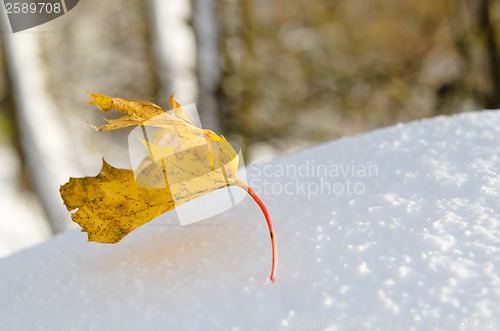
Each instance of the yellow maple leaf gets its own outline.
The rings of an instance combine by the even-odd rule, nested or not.
[[[110,97],[99,94],[89,94],[95,104],[104,112],[115,108],[126,115],[117,120],[106,120],[108,123],[100,127],[91,126],[97,131],[104,131],[139,125],[160,128],[152,134],[151,141],[141,140],[147,150],[147,155],[135,171],[115,168],[103,161],[101,172],[96,177],[72,178],[59,189],[65,205],[69,211],[77,210],[72,215],[72,220],[81,226],[83,231],[88,233],[88,240],[103,243],[117,243],[130,232],[160,215],[194,199],[228,186],[239,186],[249,193],[262,209],[268,225],[271,237],[273,258],[270,280],[274,281],[277,263],[277,249],[273,226],[266,208],[255,192],[237,177],[238,155],[223,136],[219,136],[210,130],[197,128],[172,95],[170,101],[173,114],[152,103],[144,101],[140,102]]]

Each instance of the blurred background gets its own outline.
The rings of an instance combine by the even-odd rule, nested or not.
[[[14,34],[10,30],[3,5],[1,9],[2,30],[0,50],[0,258],[41,242],[74,226],[57,190],[71,177],[95,176],[100,169],[103,157],[113,166],[130,168],[127,147],[127,130],[95,133],[87,123],[102,124],[102,112],[86,103],[86,91],[135,100],[147,100],[168,108],[168,97],[174,92],[181,104],[196,103],[203,126],[222,134],[242,147],[246,163],[269,160],[320,143],[399,123],[440,115],[500,107],[500,0],[445,0],[439,1],[401,0],[239,0],[82,0],[75,8],[61,17],[38,27]],[[117,118],[116,112],[105,117]]]

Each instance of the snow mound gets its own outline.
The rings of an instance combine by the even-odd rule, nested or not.
[[[232,209],[202,222],[183,227],[175,223],[175,215],[170,213],[136,230],[117,245],[86,243],[86,234],[74,231],[62,234],[49,242],[0,260],[0,330],[27,330],[38,329],[61,330],[161,329],[170,330],[271,330],[304,327],[323,329],[391,329],[485,328],[498,325],[500,294],[500,209],[499,198],[500,112],[483,111],[410,123],[328,143],[269,163],[250,166],[247,171],[250,184],[266,204],[275,225],[279,254],[278,270],[275,285],[266,281],[271,268],[271,248],[267,226],[259,208],[249,197]]]

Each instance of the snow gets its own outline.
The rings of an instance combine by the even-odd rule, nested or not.
[[[72,231],[57,236],[51,241],[0,260],[0,330],[56,330],[164,329],[193,330],[366,329],[490,329],[500,324],[500,216],[499,198],[500,112],[483,111],[414,122],[324,144],[272,162],[249,166],[247,172],[249,183],[267,205],[274,223],[278,242],[279,258],[276,283],[265,281],[271,271],[271,247],[265,219],[250,196],[232,209],[204,221],[183,227],[179,226],[172,212],[134,231],[117,245],[86,243],[86,234]]]

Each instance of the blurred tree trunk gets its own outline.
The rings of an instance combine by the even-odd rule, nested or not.
[[[16,34],[4,33],[3,38],[9,77],[12,84],[12,91],[14,102],[16,106],[16,116],[20,145],[33,188],[40,199],[45,210],[53,231],[59,232],[71,227],[72,223],[69,214],[62,203],[59,193],[59,186],[67,181],[72,151],[71,147],[65,145],[67,135],[61,122],[57,115],[54,102],[46,92],[44,66],[40,54],[39,39],[40,33],[20,33]],[[6,25],[4,21],[4,30]]]
[[[149,0],[150,13],[152,24],[151,32],[153,46],[155,50],[156,61],[160,79],[160,89],[159,96],[161,105],[167,107],[169,96],[174,93],[181,104],[196,103],[198,96],[198,83],[196,77],[196,45],[193,28],[189,23],[192,16],[192,9],[189,1],[181,0]]]
[[[220,124],[226,136],[229,136],[241,146],[244,159],[248,160],[249,147],[260,138],[255,136],[261,126],[255,124],[253,109],[254,103],[259,100],[257,88],[258,70],[257,59],[255,52],[255,42],[256,34],[252,6],[252,2],[246,0],[237,2],[225,0],[219,0],[221,23],[221,56],[222,60],[221,88],[224,99],[224,110],[220,120]]]
[[[480,0],[478,12],[479,32],[482,37],[490,73],[492,87],[489,94],[485,96],[485,106],[488,108],[492,108],[496,109],[500,108],[500,60],[498,54],[498,48],[494,32],[495,31],[490,17],[492,0]]]
[[[463,90],[462,93],[473,92],[476,99],[480,106],[493,109],[500,108],[500,58],[498,52],[498,43],[495,34],[495,26],[491,15],[493,6],[498,5],[498,1],[495,2],[490,0],[466,1],[449,1],[452,30],[455,41],[456,48],[462,60],[464,74],[461,81],[456,83]]]
[[[219,35],[217,19],[217,13],[218,9],[216,0],[193,0],[193,17],[192,22],[196,36],[197,48],[197,70],[199,97],[198,100],[199,103],[198,108],[202,124],[208,128],[215,131],[220,131],[220,126],[218,118],[221,102],[219,89],[221,76],[219,57]]]

